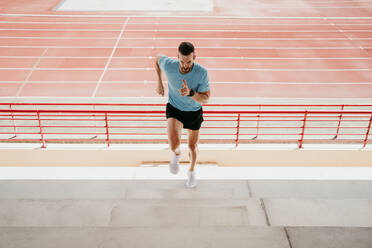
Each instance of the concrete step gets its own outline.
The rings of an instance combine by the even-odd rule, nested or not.
[[[161,227],[180,226],[184,227],[223,226],[265,226],[294,227],[298,226],[359,227],[372,227],[372,199],[286,199],[268,198],[262,199],[251,198],[244,200],[224,199],[220,200],[210,199],[164,199],[152,200],[148,199],[108,200],[48,199],[39,200],[33,199],[24,200],[18,199],[0,200],[0,227],[111,227]]]
[[[198,186],[194,189],[189,189],[185,188],[185,183],[186,179],[180,180],[164,180],[160,179],[148,180],[87,180],[83,179],[79,180],[0,180],[0,199],[247,199],[252,197],[259,198],[289,198],[306,199],[310,198],[321,199],[372,199],[372,181],[354,180],[235,180],[227,179],[221,180],[215,179],[211,180],[203,179],[198,180]]]
[[[267,224],[264,211],[261,206],[260,200],[254,198],[246,200],[132,200],[61,200],[0,200],[0,227],[7,227],[110,227],[174,227],[178,226],[185,227],[220,226],[266,226]]]
[[[196,189],[189,189],[185,188],[185,180],[0,180],[0,199],[248,199],[250,196],[248,185],[246,180],[199,180],[198,185]]]
[[[264,198],[306,198],[329,199],[372,199],[372,181],[366,180],[249,180],[248,184],[251,193],[253,197]]]
[[[178,248],[188,248],[192,247],[205,248],[224,248],[228,247],[241,248],[259,247],[276,248],[289,248],[289,246],[284,229],[280,228],[256,227],[248,227],[244,228],[240,227],[205,227],[201,228],[189,227],[158,227],[156,228],[0,228],[0,247],[15,248],[37,248],[41,247],[56,248],[79,248],[83,247],[98,248],[114,248],[118,247],[139,248],[163,248],[167,247]]]
[[[270,224],[273,226],[310,226],[361,227],[372,227],[372,199],[277,199],[265,199],[263,200]]]
[[[150,247],[155,248],[162,248],[166,247],[179,248],[188,248],[192,247],[205,248],[224,248],[228,247],[241,248],[255,248],[259,247],[272,248],[351,248],[368,248],[372,247],[372,241],[371,236],[372,228],[342,228],[320,227],[315,228],[301,227],[292,228],[264,227],[170,227],[144,228],[113,227],[105,228],[71,228],[61,227],[39,228],[27,228],[23,227],[9,228],[0,227],[0,247],[13,248],[63,248],[67,247],[72,248],[90,247],[91,248],[108,248],[127,247],[146,248]]]

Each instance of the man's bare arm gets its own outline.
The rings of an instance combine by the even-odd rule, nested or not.
[[[162,78],[161,75],[161,70],[159,65],[159,61],[162,56],[165,56],[161,54],[159,54],[156,56],[155,65],[156,71],[158,75],[158,78],[161,82]]]
[[[158,54],[156,57],[155,63],[155,67],[158,77],[158,81],[157,88],[156,90],[159,95],[164,96],[164,87],[162,81],[162,74],[161,69],[159,65],[159,61],[162,56],[165,56],[161,54]]]

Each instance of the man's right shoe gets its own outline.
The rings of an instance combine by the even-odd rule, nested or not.
[[[195,175],[195,171],[189,171],[191,170],[187,171],[188,181],[187,179],[186,186],[188,188],[193,188],[197,186],[197,183]]]
[[[171,161],[169,167],[170,172],[173,174],[177,174],[179,171],[179,161],[181,156],[181,152],[179,155],[176,155],[173,151]]]

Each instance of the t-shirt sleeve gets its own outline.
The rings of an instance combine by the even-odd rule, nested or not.
[[[210,90],[209,82],[209,78],[207,70],[203,75],[201,79],[201,81],[198,86],[197,92],[198,92],[202,93]]]
[[[161,69],[161,70],[166,71],[167,69],[167,68],[172,61],[172,59],[171,59],[166,56],[162,56],[159,60],[159,65]]]

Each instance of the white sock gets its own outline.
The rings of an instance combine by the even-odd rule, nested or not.
[[[181,154],[180,148],[178,147],[174,152],[176,156],[178,156]],[[178,155],[177,154],[178,152]]]
[[[179,161],[181,157],[181,153],[179,148],[178,147],[175,151],[175,153],[174,151],[172,155],[172,159],[171,163],[174,164],[178,164]],[[178,154],[178,155],[176,154],[177,152]]]

